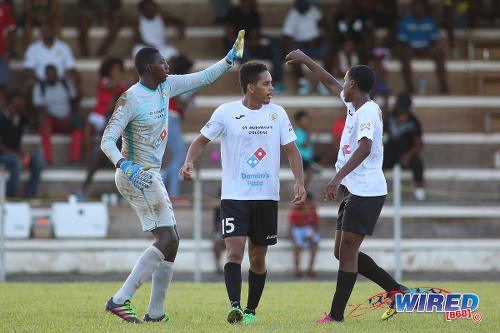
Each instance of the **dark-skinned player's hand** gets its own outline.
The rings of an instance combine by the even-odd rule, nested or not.
[[[326,201],[334,201],[337,195],[342,180],[336,177],[333,178],[333,179],[329,181],[324,190],[323,200]]]

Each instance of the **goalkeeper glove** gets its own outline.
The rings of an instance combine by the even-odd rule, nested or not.
[[[240,30],[238,34],[238,36],[232,48],[228,53],[226,57],[226,61],[231,64],[236,60],[241,60],[242,56],[243,58],[244,40],[245,30]]]
[[[152,166],[133,165],[131,161],[126,161],[126,160],[121,163],[120,168],[122,172],[123,172],[135,187],[142,191],[144,188],[148,188],[152,183],[152,176],[147,172]]]

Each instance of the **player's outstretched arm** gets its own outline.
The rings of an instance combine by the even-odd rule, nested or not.
[[[168,76],[166,83],[170,93],[170,97],[174,97],[183,93],[203,87],[214,83],[226,73],[232,66],[235,61],[241,59],[243,55],[244,41],[244,30],[240,30],[237,38],[232,48],[228,53],[225,58],[216,63],[204,70],[194,73],[183,75],[174,75]]]
[[[183,180],[193,180],[193,175],[194,163],[204,148],[210,141],[210,140],[201,134],[193,141],[193,142],[190,146],[187,153],[184,164],[180,170],[180,175]]]
[[[364,137],[359,140],[359,144],[357,149],[353,153],[351,157],[338,172],[335,176],[326,186],[324,191],[324,195],[323,199],[326,201],[333,201],[336,197],[340,186],[343,179],[356,168],[370,155],[372,143],[372,140],[366,137]]]
[[[318,64],[300,50],[294,50],[289,53],[285,58],[287,65],[297,63],[302,63],[306,65],[325,86],[335,94],[339,95],[343,88],[341,84],[329,73]]]
[[[305,202],[307,195],[306,191],[304,187],[303,164],[301,156],[299,151],[294,141],[282,146],[286,153],[296,182],[294,186],[294,199],[291,201],[295,204],[302,204]]]

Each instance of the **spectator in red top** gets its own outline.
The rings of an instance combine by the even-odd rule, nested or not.
[[[295,270],[294,275],[298,277],[301,273],[299,262],[301,249],[306,241],[311,244],[311,253],[308,274],[310,276],[316,276],[313,267],[314,261],[320,237],[318,231],[318,220],[319,220],[316,207],[313,202],[313,195],[308,192],[306,202],[302,205],[295,205],[290,212],[289,221],[291,228],[291,237],[294,243]]]
[[[122,59],[118,58],[108,58],[102,62],[100,69],[100,78],[97,90],[97,102],[93,112],[90,113],[84,131],[84,142],[85,160],[90,162],[90,157],[93,144],[93,135],[95,131],[101,133],[104,129],[107,123],[106,114],[110,108],[110,103],[115,96],[119,96],[125,92],[126,87],[123,81],[123,77],[124,67]]]
[[[180,191],[180,184],[179,171],[183,164],[187,152],[187,148],[183,139],[183,135],[181,127],[181,120],[185,111],[189,108],[191,102],[195,95],[195,90],[175,97],[170,99],[169,103],[168,122],[168,136],[167,147],[170,153],[169,161],[162,173],[163,182],[167,185],[167,190],[170,196],[171,201],[176,204],[188,203],[185,199],[179,197]],[[181,75],[189,73],[194,63],[188,58],[182,55],[180,55],[169,60],[171,75]]]
[[[335,120],[332,126],[331,130],[333,147],[334,149],[333,164],[337,163],[336,162],[337,157],[341,140],[342,134],[345,124],[346,120],[346,116],[345,115],[342,117],[340,117]]]
[[[11,7],[8,3],[0,2],[0,93],[2,98],[5,98],[5,90],[10,78],[9,62],[10,56],[9,51],[13,45],[15,34],[15,28],[16,28],[13,17]]]

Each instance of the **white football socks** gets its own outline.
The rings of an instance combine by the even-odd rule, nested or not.
[[[164,306],[166,295],[168,291],[169,286],[173,276],[174,268],[174,262],[164,261],[158,266],[156,271],[153,273],[152,280],[152,285],[150,301],[147,313],[151,318],[156,319],[161,318],[164,314]]]
[[[159,265],[165,258],[161,251],[153,245],[150,245],[142,254],[137,261],[132,271],[122,287],[113,297],[113,302],[119,304],[123,304],[126,300],[130,300],[136,291],[144,282],[148,280],[155,271]]]

